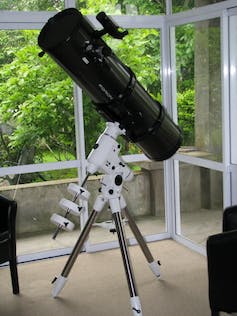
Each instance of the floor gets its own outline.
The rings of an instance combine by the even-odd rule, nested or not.
[[[9,268],[0,269],[0,277],[1,281],[0,294],[3,299],[0,300],[0,315],[5,316],[63,316],[67,315],[72,316],[130,316],[134,315],[131,309],[129,293],[119,248],[106,251],[93,253],[83,253],[74,264],[64,288],[54,300],[51,294],[54,287],[51,283],[55,276],[59,276],[66,261],[65,256],[32,262],[18,265],[20,295],[12,295]],[[172,240],[161,240],[161,241],[149,243],[150,250],[155,259],[159,259],[161,263],[160,269],[161,275],[158,279],[151,271],[138,246],[130,247],[130,255],[137,287],[137,292],[139,296],[144,316],[210,316],[210,311],[208,299],[208,287],[206,258],[182,245]]]
[[[203,210],[199,212],[182,213],[181,218],[181,232],[184,237],[196,243],[205,247],[207,236],[217,233],[221,231],[222,215],[220,211],[208,210]],[[60,232],[56,239],[52,239],[53,232],[50,234],[36,235],[25,238],[21,238],[17,240],[17,254],[20,255],[29,254],[51,250],[73,247],[81,231],[76,230],[72,232]],[[161,233],[165,232],[165,219],[152,216],[140,217],[136,222],[143,236]],[[110,232],[109,233],[110,223],[105,223],[105,228],[95,225],[90,232],[90,242],[93,244],[118,240],[117,239],[117,235]],[[126,236],[129,237],[134,237],[126,223],[125,223]]]

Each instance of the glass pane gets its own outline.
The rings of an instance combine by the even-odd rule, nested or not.
[[[0,167],[68,160],[74,160],[76,156],[75,143],[75,129],[74,116],[73,93],[72,83],[69,77],[46,55],[41,58],[37,57],[40,50],[37,44],[38,31],[0,31],[0,101],[1,105],[0,110]]]
[[[2,189],[2,187],[8,186],[12,186],[21,184],[25,184],[29,183],[34,184],[42,182],[52,181],[56,180],[71,179],[77,178],[78,174],[78,170],[74,168],[70,168],[66,169],[53,170],[43,171],[39,171],[31,173],[23,174],[13,174],[2,177],[0,175],[0,189]]]
[[[222,125],[221,64],[220,23],[220,18],[214,19],[176,27],[176,59],[177,91],[178,117],[178,121],[183,133],[183,146],[180,152],[189,155],[217,161],[222,161]]]
[[[130,214],[133,218],[138,226],[139,229],[143,235],[151,235],[165,232],[165,218],[164,195],[164,177],[163,162],[146,162],[131,166],[134,170],[134,179],[130,182],[125,182],[122,193],[125,199]],[[117,235],[110,232],[110,229],[113,225],[111,211],[107,205],[99,215],[96,222],[91,231],[90,236],[90,242],[95,243],[105,242],[117,240]],[[98,191],[100,184],[97,177],[97,181],[93,182],[89,181],[90,189],[89,189],[92,194],[89,206],[90,212],[93,208],[93,204],[98,194]],[[124,217],[126,236],[129,238],[133,238],[134,236],[130,229],[125,216]]]
[[[172,13],[180,12],[182,11],[189,10],[195,7],[194,0],[172,0]]]
[[[80,217],[69,215],[68,219],[70,219],[75,225],[74,231],[70,232],[60,231],[55,241],[52,237],[56,229],[56,224],[51,223],[50,219],[53,213],[64,216],[67,211],[59,206],[59,202],[63,197],[71,201],[73,197],[68,191],[68,187],[69,183],[77,183],[78,179],[74,178],[75,179],[56,180],[34,183],[22,184],[9,186],[5,185],[0,187],[0,194],[10,198],[16,200],[18,208],[17,213],[17,251],[18,255],[28,254],[74,246],[80,229]],[[23,175],[21,176],[25,177],[28,175]],[[76,168],[74,171],[76,175]]]
[[[135,74],[137,79],[152,96],[154,98],[161,102],[161,87],[160,64],[160,31],[155,29],[129,29],[129,34],[122,40],[117,40],[107,37],[104,39],[107,44],[125,65],[130,67]],[[88,154],[96,141],[98,137],[105,127],[105,121],[95,110],[89,98],[84,94],[83,103],[84,109],[86,154]],[[137,148],[135,144],[126,141],[120,137],[120,141],[122,146],[121,154],[130,154],[141,153],[141,150]]]
[[[30,11],[35,11],[54,10],[60,10],[64,8],[64,0],[14,0],[1,0],[0,5],[0,10],[9,10]]]
[[[223,180],[222,173],[217,171],[211,170],[205,168],[183,163],[180,163],[179,169],[180,175],[180,197],[181,235],[200,245],[205,246],[207,237],[213,234],[222,232],[222,225],[223,203],[222,199],[223,195]]]
[[[173,13],[177,12],[186,11],[184,10],[189,10],[196,7],[200,7],[218,2],[226,1],[224,0],[172,0],[172,11]]]
[[[106,0],[107,1],[97,0],[99,1],[87,0],[86,2],[82,0],[77,0],[76,3],[77,9],[81,11],[84,14],[96,14],[103,11],[107,14],[112,14],[119,15],[117,14],[138,15],[150,15],[154,14],[156,15],[165,13],[165,0],[157,1],[152,1],[146,2],[138,0],[126,0],[122,1],[114,0],[110,1]]]

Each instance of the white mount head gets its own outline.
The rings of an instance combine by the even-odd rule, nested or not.
[[[119,126],[119,123],[115,122],[107,122],[106,127],[103,133],[101,134],[89,155],[87,159],[87,173],[93,174],[98,171],[103,172],[107,174],[111,174],[115,172],[121,173],[124,181],[129,181],[133,178],[133,174],[131,170],[127,166],[119,156],[120,149],[120,145],[116,140],[119,135],[124,135],[126,130],[122,130]]]

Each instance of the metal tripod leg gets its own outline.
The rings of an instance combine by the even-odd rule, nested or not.
[[[125,235],[124,228],[122,222],[121,214],[120,212],[116,212],[112,214],[113,218],[115,224],[119,242],[121,252],[124,266],[127,279],[128,286],[130,294],[130,300],[133,313],[134,316],[142,316],[142,312],[141,307],[140,300],[137,292],[135,280],[130,260],[127,243]]]
[[[160,270],[159,268],[160,262],[155,261],[146,243],[146,242],[134,220],[130,214],[128,209],[126,206],[124,209],[124,212],[128,221],[129,226],[142,250],[146,258],[153,273],[158,277],[160,276]]]
[[[60,292],[64,286],[67,280],[67,278],[72,268],[74,263],[78,256],[88,236],[91,228],[98,214],[98,212],[94,210],[93,210],[84,227],[76,243],[70,256],[69,257],[67,262],[63,270],[61,275],[53,280],[54,286],[53,285],[52,296],[56,297]]]

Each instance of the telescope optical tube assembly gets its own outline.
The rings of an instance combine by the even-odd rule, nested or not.
[[[126,130],[125,137],[134,143],[136,143],[146,156],[152,160],[161,161],[168,159],[177,151],[181,144],[182,138],[181,132],[179,128],[172,120],[162,105],[151,97],[137,80],[132,70],[119,59],[101,37],[107,33],[113,37],[121,39],[127,34],[127,31],[120,32],[117,25],[103,12],[99,13],[96,18],[105,27],[101,30],[95,30],[90,21],[75,8],[69,8],[58,13],[48,20],[41,31],[38,38],[38,43],[42,50],[50,55],[66,72],[73,80],[77,84],[84,90],[91,99],[97,110],[107,121],[118,122],[121,128]]]

